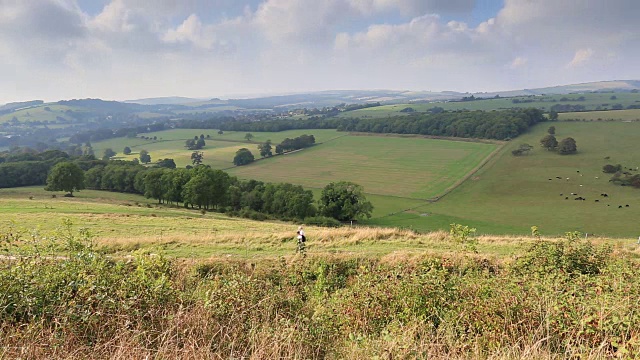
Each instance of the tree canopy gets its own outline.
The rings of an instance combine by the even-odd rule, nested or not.
[[[329,184],[323,189],[319,203],[319,208],[321,215],[334,218],[341,221],[346,221],[364,218],[370,218],[373,206],[366,198],[364,194],[363,187],[351,182],[342,181],[340,182],[333,182]]]
[[[71,162],[61,162],[53,167],[47,178],[47,185],[44,190],[51,191],[64,191],[68,192],[70,196],[73,196],[73,192],[81,190],[85,188],[85,179],[83,170],[76,164]]]
[[[569,137],[560,141],[560,142],[557,149],[559,154],[563,155],[574,154],[577,152],[577,146],[576,142],[573,138]]]
[[[235,156],[233,160],[234,165],[235,165],[239,166],[248,164],[254,161],[254,156],[249,149],[245,148],[242,148],[237,151]]]

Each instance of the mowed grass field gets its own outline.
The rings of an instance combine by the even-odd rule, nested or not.
[[[492,153],[499,145],[493,144],[416,138],[347,135],[301,151],[265,160],[246,166],[230,169],[229,173],[241,178],[256,179],[271,182],[288,182],[302,185],[307,188],[322,188],[332,181],[351,181],[363,186],[366,193],[371,194],[416,199],[428,199],[439,195],[462,178]]]
[[[156,140],[148,140],[140,138],[118,138],[92,143],[96,156],[101,157],[105,149],[110,148],[118,153],[113,159],[131,160],[138,158],[140,150],[147,150],[151,156],[152,162],[166,158],[173,158],[179,168],[191,164],[191,155],[193,151],[185,148],[185,141],[201,135],[209,136],[209,139],[205,139],[206,147],[201,150],[204,154],[204,164],[209,165],[217,169],[226,169],[234,166],[233,161],[236,151],[242,148],[248,148],[258,158],[259,154],[257,148],[258,144],[270,140],[276,144],[287,138],[294,138],[304,134],[314,135],[318,143],[345,135],[334,130],[297,130],[267,133],[251,133],[255,135],[249,143],[245,138],[246,132],[227,132],[218,135],[218,130],[206,129],[174,129],[164,131],[142,134],[140,135],[150,138],[156,137]],[[127,156],[122,153],[125,146],[131,147],[132,153]]]
[[[448,223],[455,222],[477,227],[480,233],[501,234],[528,234],[532,225],[539,226],[543,234],[555,235],[574,230],[597,235],[613,237],[639,237],[640,231],[637,220],[640,216],[640,190],[629,187],[616,186],[609,182],[610,175],[601,173],[602,166],[609,163],[634,168],[640,165],[640,159],[637,155],[637,139],[640,132],[640,123],[612,122],[557,122],[536,125],[529,133],[514,140],[473,177],[438,202],[426,205],[409,212],[372,220],[371,224],[406,227],[424,231],[445,228]],[[539,140],[545,135],[550,124],[556,126],[556,138],[573,137],[577,142],[579,154],[563,156],[539,148]],[[536,146],[528,156],[514,157],[510,152],[523,143]],[[573,200],[578,196],[585,197],[586,201]],[[609,194],[607,198],[601,197],[602,192]]]

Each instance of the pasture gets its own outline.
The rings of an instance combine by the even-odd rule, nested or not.
[[[236,151],[242,148],[249,148],[257,159],[259,155],[257,148],[258,144],[270,140],[276,144],[287,138],[294,138],[304,134],[313,134],[318,143],[344,135],[334,130],[296,130],[280,132],[262,133],[251,133],[255,135],[249,143],[245,138],[246,132],[225,132],[219,135],[217,130],[207,129],[175,129],[143,134],[136,138],[115,138],[93,143],[92,144],[96,156],[101,157],[105,149],[110,148],[118,153],[113,159],[132,160],[138,157],[140,150],[147,150],[151,156],[153,162],[166,158],[173,158],[179,168],[191,164],[191,155],[193,151],[185,148],[185,141],[201,135],[211,137],[205,140],[206,146],[201,150],[204,154],[204,164],[209,165],[217,169],[226,169],[234,166],[233,161]],[[129,146],[133,153],[127,156],[122,153],[125,146]],[[140,138],[140,136],[151,138],[156,137],[156,140],[148,140]]]
[[[637,135],[640,131],[640,123],[610,122],[557,122],[538,125],[528,133],[514,140],[506,146],[483,168],[470,179],[441,200],[401,214],[371,220],[370,224],[405,227],[425,231],[443,228],[447,223],[455,222],[477,227],[479,232],[494,234],[527,234],[533,224],[540,226],[543,234],[556,235],[570,230],[610,237],[638,237],[640,231],[635,220],[640,217],[640,190],[627,187],[616,186],[609,182],[610,175],[602,173],[602,166],[606,164],[619,164],[634,168],[640,165],[640,161],[637,157]],[[556,126],[556,138],[572,137],[577,140],[578,154],[562,156],[542,149],[538,144],[550,125]],[[528,155],[516,157],[510,153],[522,143],[534,144],[534,150]],[[585,201],[573,200],[578,197],[585,197]],[[609,194],[605,199],[602,193]]]
[[[558,118],[561,120],[585,120],[589,121],[610,120],[635,121],[640,121],[640,109],[629,109],[627,110],[620,110],[598,111],[574,112],[560,113]]]
[[[548,112],[552,106],[557,104],[580,105],[584,106],[586,110],[611,110],[615,104],[624,107],[640,104],[640,93],[586,93],[584,94],[544,95],[511,97],[505,98],[494,98],[462,102],[458,101],[419,103],[387,105],[344,112],[338,116],[343,117],[366,117],[375,118],[391,116],[408,115],[400,111],[408,107],[412,108],[417,112],[425,112],[434,107],[440,107],[447,111],[466,110],[480,110],[484,111],[515,108],[527,108],[532,107],[541,109]],[[585,97],[581,102],[577,99],[581,97]]]
[[[355,182],[363,186],[367,193],[397,197],[399,202],[406,202],[403,198],[418,199],[427,199],[437,196],[456,183],[492,153],[498,146],[494,144],[427,139],[416,137],[410,138],[358,135],[348,135],[304,150],[268,159],[246,166],[229,169],[229,173],[240,178],[255,179],[271,182],[288,182],[301,185],[307,188],[321,189],[328,183],[342,180]]]

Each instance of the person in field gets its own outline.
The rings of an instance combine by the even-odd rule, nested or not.
[[[296,252],[299,252],[303,254],[305,253],[305,245],[306,239],[304,231],[303,226],[299,226],[298,230],[297,231],[297,247]]]

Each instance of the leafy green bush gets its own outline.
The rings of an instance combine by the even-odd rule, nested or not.
[[[538,241],[529,248],[524,256],[518,259],[515,265],[515,269],[519,271],[534,272],[541,274],[547,274],[554,271],[560,271],[569,274],[576,274],[591,275],[600,274],[607,265],[612,251],[611,247],[606,245],[600,246],[596,246],[586,240],[581,240],[581,234],[578,232],[566,232],[564,240],[556,242],[542,241]]]

